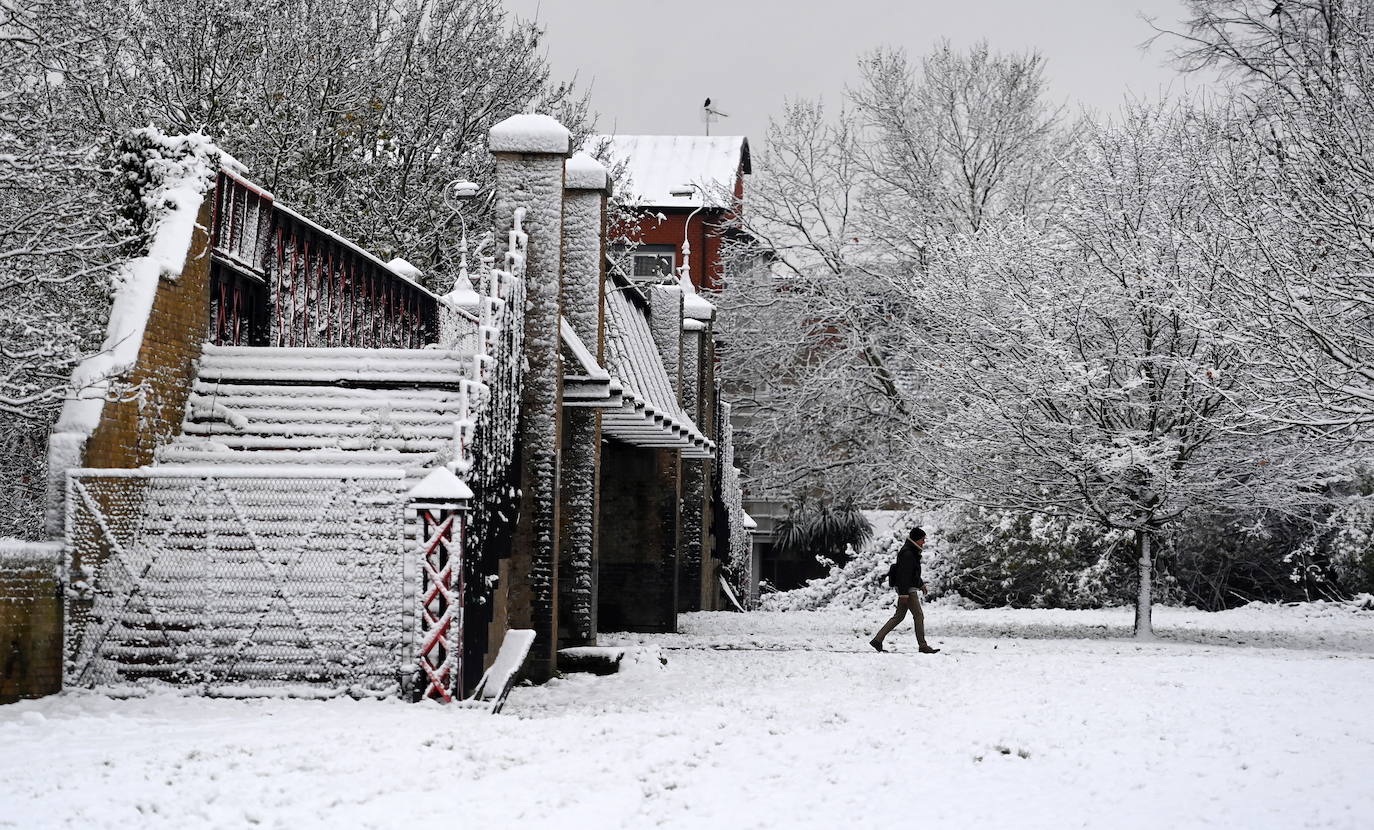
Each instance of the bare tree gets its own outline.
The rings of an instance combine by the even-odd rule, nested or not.
[[[1088,125],[1081,159],[1070,168],[1062,214],[1045,230],[1017,221],[992,226],[943,248],[929,278],[913,290],[941,314],[932,317],[919,367],[946,402],[945,416],[923,436],[912,436],[912,450],[941,472],[943,490],[949,497],[985,507],[1089,520],[1102,528],[1132,533],[1138,549],[1137,637],[1151,637],[1153,549],[1180,519],[1194,512],[1269,506],[1293,511],[1318,494],[1311,487],[1309,448],[1288,436],[1257,437],[1256,402],[1242,395],[1234,378],[1245,357],[1215,320],[1225,309],[1216,291],[1223,274],[1215,263],[1234,242],[1214,227],[1212,199],[1206,186],[1224,136],[1214,122],[1184,108],[1128,107],[1119,126]],[[1206,254],[1193,242],[1200,237],[1211,241]]]
[[[40,501],[45,485],[43,463],[47,429],[63,396],[70,371],[86,352],[97,345],[105,323],[106,291],[118,250],[128,239],[129,225],[118,215],[109,176],[109,142],[72,116],[74,81],[90,71],[103,31],[82,19],[75,4],[53,0],[0,0],[0,448],[0,481],[0,535],[34,536],[42,531]]]
[[[539,44],[542,33],[536,25],[510,19],[497,0],[288,0],[195,0],[143,0],[121,9],[124,19],[111,25],[99,73],[85,89],[85,118],[114,133],[150,123],[170,132],[203,132],[247,166],[255,178],[279,197],[384,256],[403,256],[429,274],[437,289],[448,290],[457,261],[458,220],[442,199],[443,184],[459,177],[477,182],[488,195],[493,176],[483,142],[490,125],[531,107],[555,114],[581,135],[591,125],[585,99],[568,85],[553,82]],[[470,208],[469,224],[479,224],[488,201],[480,197]]]
[[[893,436],[910,427],[912,405],[901,374],[904,345],[890,319],[911,309],[891,275],[896,257],[873,236],[863,202],[873,180],[861,162],[860,135],[851,129],[845,112],[832,124],[819,104],[791,103],[782,120],[769,126],[766,162],[759,166],[742,221],[751,240],[734,251],[740,262],[729,270],[720,325],[728,357],[721,369],[746,428],[735,433],[743,465],[759,486],[783,489],[815,487],[879,498],[893,489],[885,481]],[[769,252],[766,263],[755,256],[759,249]]]
[[[1254,385],[1269,388],[1269,417],[1278,424],[1311,427],[1327,434],[1367,437],[1374,422],[1374,217],[1374,4],[1366,0],[1192,0],[1186,27],[1166,33],[1177,46],[1176,58],[1185,69],[1217,69],[1234,82],[1238,106],[1227,143],[1229,153],[1210,186],[1227,197],[1219,206],[1230,222],[1230,232],[1248,241],[1241,255],[1220,261],[1234,306],[1235,335],[1250,349]]]
[[[955,50],[947,40],[922,60],[919,74],[913,70],[904,52],[897,50],[876,51],[861,59],[863,82],[852,94],[856,113],[877,139],[865,164],[904,206],[924,205],[923,224],[934,224],[946,233],[977,231],[988,218],[1007,213],[1030,217],[1043,216],[1053,197],[1063,109],[1047,106],[1043,57],[1036,52],[1003,54],[992,52],[986,40],[974,44],[966,54]]]
[[[923,319],[931,310],[913,301],[911,286],[923,279],[931,249],[952,235],[974,231],[998,216],[1019,216],[1043,223],[1063,152],[1059,111],[1044,103],[1043,61],[1037,54],[1001,55],[981,43],[964,55],[944,43],[916,69],[901,52],[877,52],[861,60],[862,84],[850,94],[850,107],[830,116],[819,103],[793,102],[772,125],[756,160],[754,181],[739,223],[753,241],[737,253],[750,267],[733,268],[723,298],[723,326],[731,356],[724,368],[748,428],[740,431],[741,457],[758,487],[859,493],[870,504],[894,497],[915,472],[899,456],[901,441],[938,402],[926,398],[912,357],[921,348]],[[757,252],[764,251],[772,265],[760,268]]]

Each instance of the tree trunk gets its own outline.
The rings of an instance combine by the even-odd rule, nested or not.
[[[1151,536],[1147,530],[1137,530],[1136,537],[1139,554],[1138,568],[1139,572],[1139,585],[1137,597],[1135,624],[1135,638],[1139,640],[1150,640],[1154,638],[1151,616],[1152,610],[1152,559]]]

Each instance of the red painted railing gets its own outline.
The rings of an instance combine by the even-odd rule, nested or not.
[[[230,173],[221,172],[216,187],[212,233],[212,341],[219,345],[268,345],[290,347],[420,348],[437,340],[439,298],[421,286],[395,272],[370,253],[278,203],[271,194]]]

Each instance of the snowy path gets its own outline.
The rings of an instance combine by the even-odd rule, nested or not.
[[[215,701],[167,696],[125,702],[79,694],[0,708],[0,827],[160,828],[169,827],[392,828],[442,820],[458,827],[505,827],[529,819],[559,827],[835,827],[900,824],[927,827],[1367,827],[1374,812],[1374,716],[1367,701],[1374,686],[1374,614],[1268,608],[1213,615],[1167,610],[1158,619],[1165,635],[1190,639],[1145,645],[1104,637],[1130,622],[1123,612],[960,611],[936,608],[930,611],[931,637],[947,651],[928,658],[906,650],[877,656],[862,641],[881,615],[856,612],[688,616],[681,635],[635,638],[664,648],[668,667],[647,661],[613,677],[572,676],[540,688],[518,688],[502,717],[391,702]]]

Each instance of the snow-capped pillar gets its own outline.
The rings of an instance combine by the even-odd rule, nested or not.
[[[417,699],[431,699],[446,703],[462,696],[463,594],[463,552],[467,514],[474,493],[448,469],[439,466],[409,492],[410,509],[417,518],[421,577],[418,626],[420,687],[415,690]]]
[[[717,565],[712,545],[715,510],[712,483],[716,466],[711,459],[684,459],[682,475],[683,505],[683,524],[682,567],[679,582],[679,610],[718,610]],[[692,283],[685,276],[678,281],[683,297],[681,356],[681,398],[684,410],[706,437],[715,440],[714,421],[712,322],[715,316],[715,306],[698,294]]]
[[[659,517],[664,538],[673,540],[671,549],[665,552],[661,564],[664,572],[659,579],[667,588],[667,602],[671,603],[669,630],[676,631],[676,612],[683,609],[682,597],[689,589],[685,586],[684,557],[690,538],[695,535],[695,526],[686,523],[683,498],[684,472],[687,462],[677,450],[660,450]],[[683,291],[676,285],[651,285],[647,287],[650,329],[677,403],[681,405],[683,398],[682,349]],[[691,539],[691,543],[699,543],[699,539]]]
[[[551,678],[556,662],[559,541],[559,474],[561,431],[562,375],[559,334],[564,168],[570,145],[570,133],[558,121],[544,114],[514,115],[491,128],[488,146],[495,160],[497,262],[507,253],[507,234],[518,211],[523,212],[523,226],[526,234],[524,346],[527,365],[521,391],[521,410],[518,441],[519,449],[520,509],[513,536],[508,585],[507,627],[534,629],[537,638],[529,656],[529,677],[537,683]]]
[[[565,410],[565,437],[561,471],[562,527],[560,574],[560,627],[564,646],[595,645],[596,638],[597,523],[599,512],[600,450],[600,409],[573,408]],[[579,339],[595,354],[599,362],[604,360],[604,320],[603,315],[606,205],[610,182],[605,167],[585,153],[577,153],[566,162],[563,210],[563,264],[561,294],[563,315]]]
[[[711,469],[709,460],[683,457],[682,462],[682,525],[683,531],[677,605],[679,612],[714,610],[713,604],[706,601],[705,581],[710,577],[708,541],[710,537],[708,494]],[[685,318],[682,323],[682,347],[680,359],[681,397],[683,411],[704,431],[701,407],[702,398],[700,385],[701,351],[705,326],[699,321]]]
[[[651,332],[663,360],[664,366],[679,403],[683,399],[682,388],[681,355],[682,349],[683,290],[675,285],[652,285],[648,287]]]

